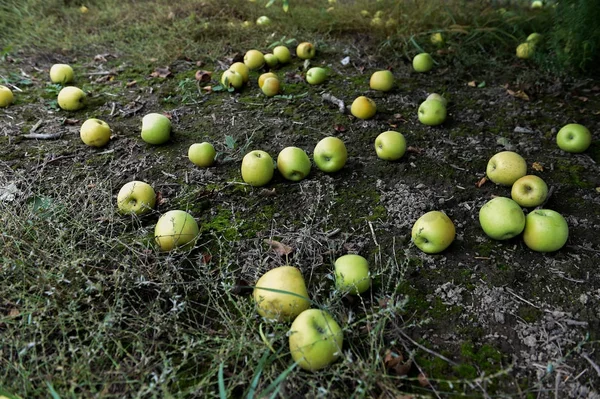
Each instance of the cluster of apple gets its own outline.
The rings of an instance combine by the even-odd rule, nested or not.
[[[298,268],[287,265],[269,270],[260,277],[256,283],[253,292],[253,296],[258,314],[272,321],[291,323],[288,336],[290,353],[294,361],[305,370],[314,371],[321,369],[336,361],[341,355],[343,343],[343,331],[330,313],[321,309],[309,309],[311,304],[305,282],[301,272]],[[347,254],[336,259],[334,263],[335,285],[338,290],[353,295],[359,295],[370,289],[371,281],[368,261],[362,256],[355,254]]]
[[[519,44],[516,49],[516,54],[518,58],[524,59],[528,59],[532,57],[535,51],[536,46],[540,43],[543,37],[540,33],[534,32],[529,35],[524,43]]]

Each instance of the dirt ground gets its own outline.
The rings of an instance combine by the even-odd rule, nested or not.
[[[504,60],[481,71],[450,64],[426,74],[415,74],[407,60],[369,59],[359,45],[339,44],[323,50],[313,64],[328,66],[332,74],[325,84],[313,87],[304,82],[302,64],[297,60],[278,72],[283,78],[283,95],[266,99],[252,81],[241,93],[207,92],[200,87],[217,83],[220,68],[241,56],[233,52],[215,64],[196,65],[198,60],[179,60],[170,65],[168,77],[151,76],[159,65],[136,66],[114,54],[77,56],[78,71],[85,83],[91,101],[84,110],[69,114],[56,108],[46,85],[46,71],[63,57],[46,54],[19,54],[2,66],[4,73],[21,75],[23,81],[16,105],[0,110],[0,188],[14,185],[23,192],[52,195],[57,180],[92,181],[100,175],[111,179],[113,201],[120,186],[133,178],[151,182],[162,197],[157,212],[184,205],[197,217],[205,237],[230,235],[236,285],[251,283],[264,269],[287,260],[271,255],[257,268],[256,257],[264,255],[264,238],[274,238],[294,249],[290,259],[309,275],[308,286],[315,292],[324,292],[328,285],[315,277],[324,275],[334,253],[357,252],[374,261],[374,285],[364,304],[348,298],[349,309],[382,305],[393,292],[408,300],[387,333],[390,344],[406,333],[405,341],[430,349],[417,354],[418,363],[431,379],[462,378],[476,391],[515,396],[597,398],[600,384],[598,332],[600,328],[600,279],[596,273],[600,260],[600,144],[600,82],[588,79],[550,76],[522,61]],[[478,224],[478,209],[493,196],[510,196],[510,189],[488,182],[478,187],[489,157],[502,150],[517,151],[528,161],[528,172],[541,176],[554,191],[545,206],[564,215],[571,231],[567,245],[557,253],[543,254],[530,251],[519,237],[501,243],[487,238]],[[343,170],[330,176],[313,167],[310,177],[298,183],[286,182],[278,173],[267,187],[256,190],[240,184],[239,164],[244,151],[263,148],[275,158],[280,149],[294,144],[311,154],[318,139],[330,135],[342,138],[348,147],[349,161]],[[440,255],[425,255],[409,241],[413,222],[428,210],[442,210],[456,223],[456,242]],[[138,137],[142,115],[162,111],[172,118],[174,136],[167,146],[150,147]],[[595,135],[591,149],[582,154],[565,154],[554,142],[558,129],[568,123],[582,123]],[[411,149],[398,163],[378,160],[373,148],[374,138],[385,129],[403,132]],[[96,150],[82,145],[78,137],[79,121],[98,116],[114,129],[109,146]],[[450,100],[445,124],[430,128],[418,122],[416,109],[430,92],[443,93]],[[193,168],[186,157],[189,144],[206,140],[213,142],[220,154],[216,166],[207,169]],[[351,117],[348,107],[359,92],[377,101],[377,115],[367,122]],[[390,67],[397,80],[397,88],[384,94],[367,89],[371,71]],[[197,84],[193,77],[198,69],[215,70],[212,81]],[[322,95],[330,94],[345,102],[344,113]],[[30,134],[62,133],[52,139],[26,138]],[[37,175],[36,187],[27,186],[19,177]],[[144,231],[152,230],[152,220],[142,221]],[[438,391],[453,390],[448,384],[437,383]],[[401,279],[388,279],[390,266]]]

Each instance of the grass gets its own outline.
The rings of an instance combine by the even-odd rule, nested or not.
[[[341,1],[332,7],[323,0],[291,1],[286,14],[278,1],[268,8],[248,1],[97,1],[82,14],[79,3],[66,0],[6,0],[0,6],[0,79],[24,90],[16,105],[30,114],[17,118],[8,113],[0,143],[10,150],[0,164],[0,199],[12,183],[16,195],[0,200],[0,281],[4,282],[0,297],[0,393],[10,397],[94,398],[249,397],[376,397],[478,395],[508,376],[512,366],[493,347],[462,343],[464,364],[454,364],[430,342],[408,336],[409,329],[428,326],[432,312],[422,292],[415,293],[406,274],[423,269],[423,259],[408,255],[408,239],[386,236],[385,212],[374,193],[353,193],[354,186],[342,188],[329,176],[293,186],[280,181],[271,188],[256,191],[240,184],[237,165],[245,152],[275,136],[290,144],[303,144],[331,128],[328,120],[312,127],[306,113],[324,113],[320,98],[300,84],[297,90],[267,101],[253,95],[208,96],[193,78],[192,69],[218,70],[251,47],[265,50],[281,42],[291,46],[306,39],[317,43],[321,57],[334,64],[345,50],[350,52],[356,68],[401,67],[422,50],[434,53],[439,67],[471,71],[513,61],[514,46],[533,29],[546,30],[544,20],[523,5],[502,13],[485,2],[449,2]],[[315,306],[330,311],[345,331],[343,360],[316,374],[295,368],[287,348],[288,326],[260,319],[249,295],[254,281],[267,269],[289,263],[302,268]],[[58,61],[71,63],[82,76],[93,67],[96,53],[108,59],[101,68],[121,68],[113,83],[99,84],[93,74],[85,84],[96,106],[90,112],[105,116],[138,97],[147,101],[146,108],[168,108],[173,118],[182,118],[171,146],[148,150],[136,141],[137,120],[116,113],[118,125],[112,153],[73,146],[77,129],[69,129],[70,119],[84,118],[84,112],[64,119],[51,101],[61,87],[44,84],[44,67]],[[190,211],[201,223],[201,238],[191,251],[159,252],[153,242],[153,228],[159,214],[172,206]],[[368,253],[375,287],[363,297],[349,297],[335,289],[330,268],[336,256],[346,252]],[[114,201],[120,185],[132,177],[156,181],[163,201],[152,214],[140,217],[118,215]],[[188,142],[208,138],[215,142],[222,171],[190,169],[182,153]],[[19,140],[17,132],[56,115],[58,128],[67,130],[64,140],[53,144]],[[150,80],[149,73],[168,64],[180,79]],[[295,248],[289,256],[279,256],[264,241],[279,240]],[[243,21],[254,21],[264,13],[274,21],[270,28],[242,27]],[[336,125],[349,125],[348,137],[365,133],[335,111]],[[439,49],[428,41],[434,31],[446,34],[446,46]],[[390,366],[390,352],[412,366],[408,372]],[[11,66],[23,60],[39,69],[27,76]],[[372,26],[372,17],[379,10],[386,10],[383,26]],[[365,76],[352,76],[339,84],[353,89]],[[301,67],[288,65],[281,74],[301,74]],[[438,314],[449,313],[446,306],[436,301]],[[247,129],[238,122],[259,121]],[[256,116],[261,110],[268,120]]]

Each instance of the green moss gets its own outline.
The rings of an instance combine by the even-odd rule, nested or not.
[[[556,177],[558,181],[567,185],[572,185],[581,188],[593,188],[594,184],[585,180],[583,176],[586,171],[585,167],[581,165],[574,164],[565,159],[559,159],[556,164],[557,176]]]
[[[533,323],[541,319],[542,313],[540,310],[532,307],[526,306],[521,306],[518,311],[518,314],[520,318],[529,323]]]

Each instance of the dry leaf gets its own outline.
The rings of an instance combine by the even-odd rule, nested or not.
[[[76,119],[65,119],[63,122],[64,125],[78,125],[80,122],[80,120]]]
[[[387,349],[384,358],[384,364],[387,369],[395,374],[399,376],[403,376],[408,374],[410,370],[412,363],[410,359],[405,362],[402,354],[398,351],[394,351]]]
[[[294,248],[274,240],[266,239],[263,241],[270,246],[275,252],[277,254],[280,256],[284,256],[288,255],[293,252]]]
[[[535,171],[539,171],[540,172],[544,170],[543,165],[541,163],[537,162],[533,162],[532,167]]]
[[[170,67],[159,68],[161,67],[157,68],[156,67],[155,71],[150,74],[151,77],[155,77],[166,78],[170,76],[171,76],[171,72],[169,68]]]
[[[484,177],[480,179],[475,185],[478,189],[479,188],[484,185],[487,181],[488,180],[487,177]]]
[[[422,387],[426,387],[430,385],[430,383],[425,373],[421,373],[418,375],[418,379],[419,383]]]
[[[520,90],[516,91],[516,92],[512,90],[508,89],[507,88],[507,93],[512,96],[518,98],[528,101],[530,100],[529,96],[524,92]]]
[[[131,87],[137,84],[137,81],[135,80],[131,81],[130,81],[126,83],[126,87]]]
[[[210,81],[212,73],[213,72],[202,70],[198,70],[195,75],[195,79],[200,82],[206,82]]]
[[[207,86],[202,87],[202,90],[209,92],[212,92],[212,86],[209,85]]]
[[[11,309],[10,309],[9,313],[9,317],[16,317],[20,315],[20,313],[18,309],[14,308],[13,308]]]
[[[476,87],[476,81],[470,81],[469,83],[468,81],[468,86],[472,87]]]
[[[579,97],[575,97],[577,98],[581,101],[583,102],[587,102],[588,100],[588,98],[586,97],[581,96]]]
[[[338,132],[345,132],[346,130],[346,128],[342,125],[337,124],[335,125],[334,126],[334,130]]]
[[[421,154],[423,150],[417,147],[412,146],[408,146],[406,150],[407,152],[412,153]]]
[[[156,197],[156,203],[159,205],[161,205],[168,201],[162,196],[161,192],[157,192]]]

